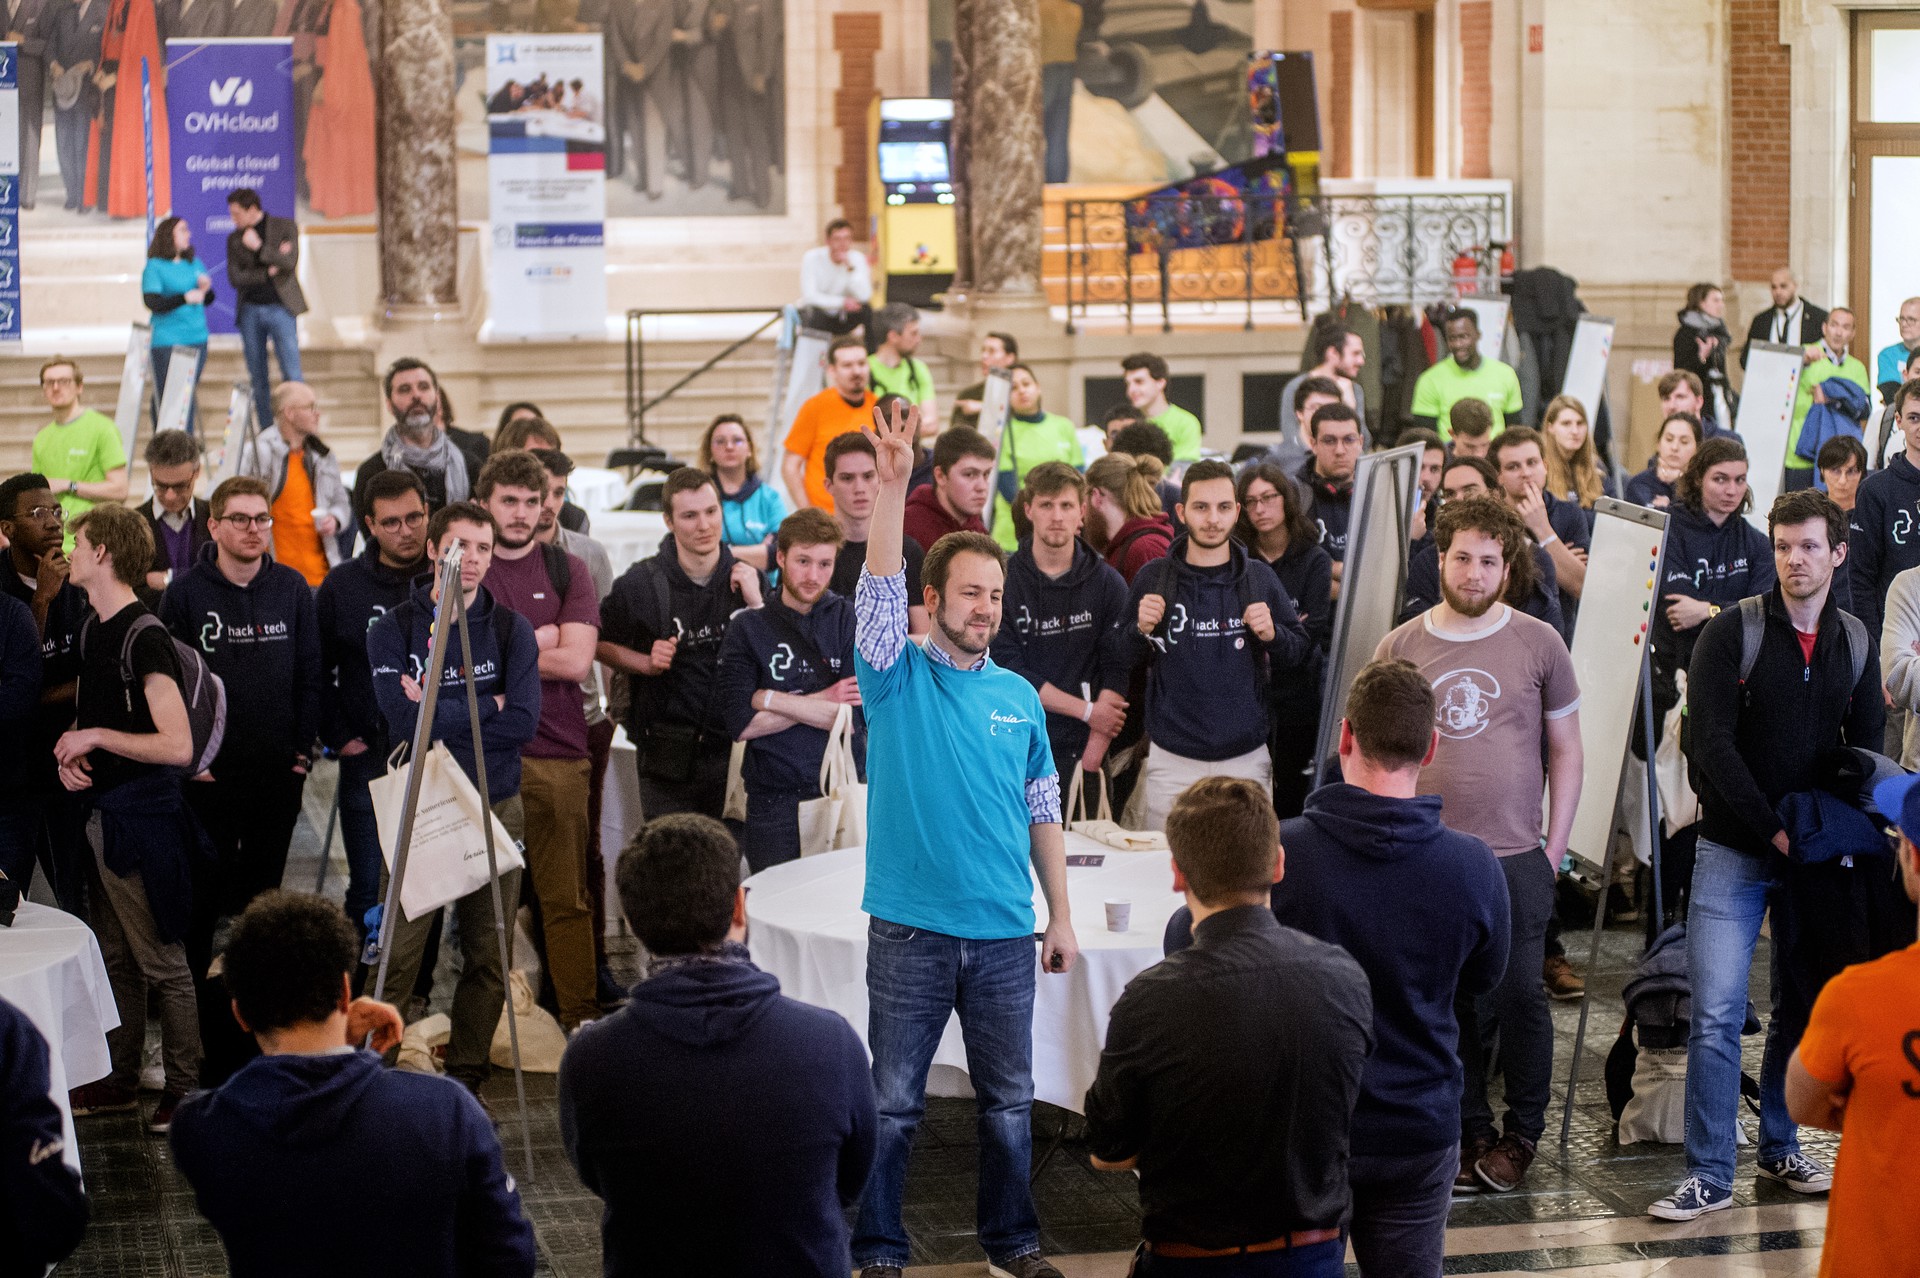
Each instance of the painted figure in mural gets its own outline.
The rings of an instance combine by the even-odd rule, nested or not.
[[[47,60],[48,40],[57,0],[6,0],[5,39],[15,43],[19,113],[19,206],[24,211],[35,207],[39,177],[41,144],[47,89]]]
[[[161,40],[194,40],[228,37],[232,6],[226,0],[161,0],[156,13]]]
[[[86,175],[90,126],[99,105],[99,92],[93,82],[106,21],[108,0],[49,0],[53,12],[47,50],[47,67],[54,101],[56,151],[65,194],[65,209],[77,212],[86,202]]]
[[[318,45],[328,28],[333,0],[284,0],[277,14],[273,36],[292,38],[295,156],[305,157],[313,99],[319,79]],[[306,164],[296,165],[299,198],[311,202],[310,179]]]
[[[265,38],[274,35],[280,12],[280,0],[220,0],[221,3],[231,3],[225,35],[229,38]]]
[[[672,26],[665,109],[668,157],[678,161],[688,185],[696,190],[706,186],[715,140],[713,98],[718,66],[717,49],[708,34],[711,0],[671,0]]]
[[[632,188],[657,200],[664,192],[664,153],[667,129],[662,126],[662,100],[667,96],[669,55],[673,47],[673,0],[609,0],[605,26],[609,63],[618,71],[613,83],[614,115],[609,132],[631,138],[624,156],[631,169]]]
[[[300,152],[310,207],[322,217],[343,218],[374,213],[377,204],[374,88],[359,0],[328,0],[328,13],[323,16],[314,43],[314,72],[309,100],[309,122]]]
[[[775,105],[782,93],[783,13],[779,0],[714,0],[709,21],[718,57],[717,99],[720,106],[720,124],[730,172],[729,199],[750,200],[758,209],[768,209],[772,196],[772,177],[778,146],[779,111]]]
[[[147,212],[141,67],[146,62],[155,109],[152,113],[153,206],[157,211],[171,208],[169,135],[164,107],[165,69],[153,0],[110,0],[92,83],[101,95],[90,144],[86,197],[89,207],[97,207],[117,218],[144,217]]]

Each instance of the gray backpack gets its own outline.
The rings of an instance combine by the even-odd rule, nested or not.
[[[131,657],[133,645],[141,631],[157,628],[168,634],[181,669],[181,691],[190,726],[194,754],[185,775],[194,776],[207,770],[221,748],[227,719],[227,699],[223,682],[207,665],[198,651],[167,632],[163,622],[149,611],[135,618],[128,628],[119,657],[121,682],[129,697],[136,683]],[[87,638],[96,619],[90,614],[81,630],[80,651],[84,660]]]

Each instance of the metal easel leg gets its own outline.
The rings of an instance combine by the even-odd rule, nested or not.
[[[321,847],[320,864],[314,890],[315,895],[321,894],[324,889],[330,862],[334,836],[340,811],[340,782],[336,771],[334,795],[330,806],[327,824]]]
[[[478,787],[484,816],[482,823],[496,933],[499,948],[502,980],[505,987],[504,1009],[509,1030],[510,1048],[527,1178],[530,1183],[535,1177],[528,1108],[511,986],[511,965],[507,918],[500,883],[491,812],[491,804],[473,668],[466,608],[457,609],[457,617]]]

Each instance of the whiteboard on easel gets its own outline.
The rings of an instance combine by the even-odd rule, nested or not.
[[[1754,500],[1747,520],[1764,533],[1767,514],[1780,490],[1799,381],[1806,363],[1801,347],[1757,342],[1750,347],[1735,428],[1745,446],[1749,461],[1748,484]]]
[[[1622,773],[1640,699],[1640,682],[1656,599],[1667,514],[1607,498],[1596,499],[1584,598],[1606,601],[1606,606],[1580,608],[1570,651],[1580,691],[1579,725],[1584,759],[1583,781],[1569,842],[1570,851],[1597,866],[1605,864]]]
[[[1004,369],[992,369],[987,372],[977,422],[977,430],[991,441],[1001,441],[1010,417],[1011,373]]]
[[[1578,399],[1591,424],[1597,418],[1601,399],[1604,395],[1615,326],[1614,321],[1609,318],[1582,315],[1578,320],[1560,393]]]
[[[1482,358],[1506,362],[1505,343],[1510,307],[1509,301],[1504,297],[1488,297],[1471,296],[1459,298],[1459,308],[1470,310],[1476,314],[1480,333],[1478,347]]]
[[[253,434],[253,401],[250,383],[236,382],[231,389],[223,444],[215,471],[218,482],[237,474],[242,453]]]
[[[115,414],[115,423],[121,438],[124,457],[133,458],[141,416],[151,378],[150,327],[144,323],[134,323],[124,359]]]
[[[189,413],[195,392],[201,352],[192,347],[175,347],[168,363],[165,388],[163,392],[156,422],[156,432],[188,429]]]

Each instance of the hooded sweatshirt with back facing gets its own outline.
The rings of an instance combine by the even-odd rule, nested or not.
[[[175,1162],[195,1190],[198,1209],[222,1236],[233,1278],[327,1278],[376,1270],[417,1278],[525,1278],[535,1271],[535,1242],[491,1122],[465,1088],[452,1080],[387,1069],[368,1051],[343,1051],[325,1055],[266,1055],[250,1061],[217,1090],[197,1092],[181,1103],[169,1134]]]
[[[635,985],[623,1010],[583,1028],[567,1047],[559,1073],[558,1109],[563,1144],[583,1183],[607,1204],[601,1226],[607,1274],[700,1274],[720,1278],[846,1278],[850,1241],[844,1209],[858,1199],[873,1161],[877,1123],[868,1057],[844,1018],[780,995],[778,980],[747,961],[742,947],[729,946],[720,954],[682,960]]]

